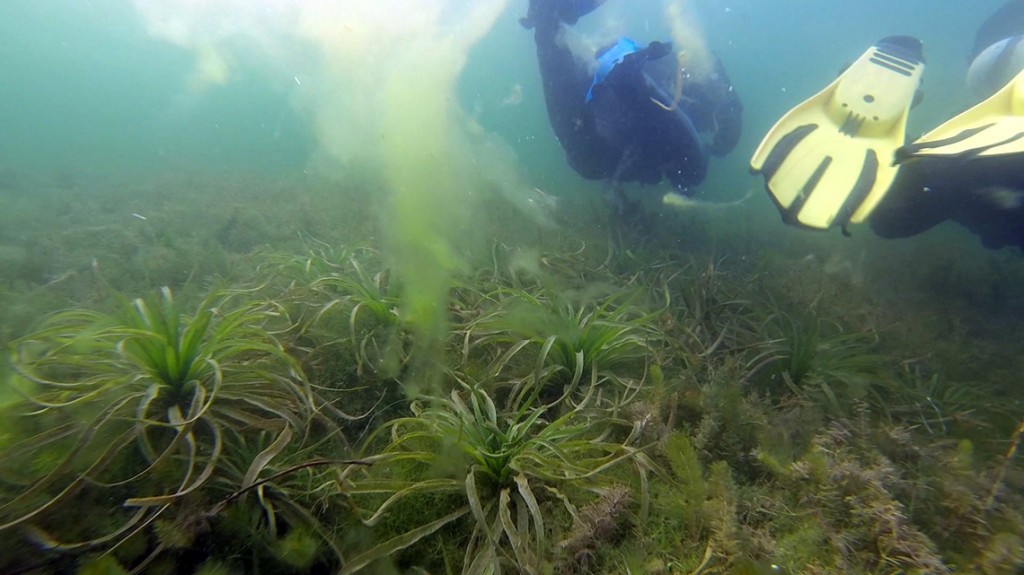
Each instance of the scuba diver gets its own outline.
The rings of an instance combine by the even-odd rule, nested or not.
[[[924,60],[920,41],[906,36],[887,37],[876,43],[824,90],[790,111],[767,134],[751,160],[751,172],[763,174],[767,190],[781,211],[785,222],[814,229],[843,228],[849,223],[867,221],[878,236],[898,239],[921,233],[946,220],[956,221],[980,237],[984,247],[1024,246],[1024,72],[1024,36],[1024,0],[1012,0],[991,16],[977,32],[967,81],[973,90],[983,97],[998,89],[984,101],[907,145],[905,138],[906,119],[918,96]]]
[[[723,156],[734,148],[740,136],[742,106],[720,62],[715,58],[709,73],[699,78],[689,73],[670,43],[653,41],[644,48],[625,37],[597,52],[596,59],[575,53],[564,41],[564,30],[601,5],[605,0],[531,0],[526,17],[519,21],[525,28],[533,30],[549,121],[571,167],[585,179],[611,181],[611,200],[619,215],[633,216],[637,206],[626,202],[620,183],[656,184],[665,178],[676,192],[689,197],[706,177],[709,155]]]

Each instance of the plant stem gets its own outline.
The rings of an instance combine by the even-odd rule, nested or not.
[[[1011,444],[1005,456],[1002,464],[984,506],[985,511],[991,510],[1000,487],[1003,482],[1004,478],[1021,441],[1022,435],[1024,435],[1024,418],[1016,428],[1011,439]]]

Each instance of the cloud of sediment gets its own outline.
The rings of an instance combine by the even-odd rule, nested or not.
[[[664,0],[664,7],[666,20],[670,28],[673,43],[676,49],[684,51],[681,61],[689,73],[698,81],[702,81],[708,78],[714,71],[714,60],[709,48],[697,13],[693,6],[692,0]]]
[[[133,0],[151,35],[193,52],[196,68],[186,89],[196,94],[230,81],[239,62],[257,60],[266,73],[294,81],[293,103],[309,118],[318,143],[318,165],[341,176],[358,172],[379,184],[380,204],[389,257],[406,293],[406,319],[428,337],[437,337],[443,327],[446,295],[453,274],[460,266],[460,243],[464,243],[471,214],[468,199],[478,174],[472,160],[472,136],[467,133],[467,117],[458,106],[455,88],[471,47],[490,30],[508,0],[151,0]]]

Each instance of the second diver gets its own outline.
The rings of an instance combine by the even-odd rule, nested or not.
[[[599,51],[595,57],[577,55],[564,39],[567,27],[602,4],[604,0],[531,0],[527,16],[520,21],[524,27],[533,30],[549,121],[571,167],[585,179],[610,181],[614,206],[623,211],[625,203],[619,183],[656,184],[666,179],[677,193],[690,196],[707,175],[709,155],[724,156],[737,145],[742,127],[742,106],[720,62],[715,58],[709,73],[699,78],[688,76],[670,42],[652,42],[644,48],[625,37]]]

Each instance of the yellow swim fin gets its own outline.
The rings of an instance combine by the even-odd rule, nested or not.
[[[897,161],[902,162],[915,157],[955,157],[959,158],[990,157],[1024,153],[1024,70],[1005,86],[989,98],[946,122],[919,139],[897,151]]]
[[[751,158],[751,172],[764,174],[767,190],[778,206],[786,223],[817,229],[826,229],[864,220],[890,187],[898,168],[893,165],[894,151],[905,143],[905,125],[909,111],[919,87],[924,68],[922,45],[916,38],[897,36],[882,39],[868,50],[827,87],[783,116],[767,134]]]

